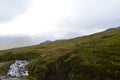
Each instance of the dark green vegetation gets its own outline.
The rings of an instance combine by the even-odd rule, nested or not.
[[[10,63],[15,60],[18,59],[23,59],[30,60],[31,62],[31,64],[26,67],[29,69],[29,75],[30,73],[29,79],[32,80],[120,80],[120,28],[115,28],[117,29],[112,29],[99,33],[94,34],[89,36],[80,37],[72,39],[59,41],[52,42],[47,44],[43,44],[30,47],[20,48],[3,51],[0,52],[0,75],[5,75],[5,71],[7,71],[7,69]]]

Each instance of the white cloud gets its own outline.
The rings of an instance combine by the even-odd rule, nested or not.
[[[44,34],[56,31],[56,24],[65,17],[68,16],[68,15],[70,11],[69,8],[70,10],[70,5],[67,4],[68,1],[67,0],[63,1],[65,0],[34,0],[31,7],[25,14],[19,16],[15,19],[12,21],[8,23],[2,24],[0,24],[1,28],[0,34],[8,35],[9,34],[22,34],[31,35],[40,34]]]
[[[32,3],[27,12],[10,21],[10,22],[0,24],[0,35],[14,35],[21,34],[35,36],[41,35],[45,35],[46,36],[45,39],[50,38],[51,35],[53,39],[54,38],[61,38],[65,37],[64,35],[68,34],[72,36],[73,34],[71,33],[75,32],[75,35],[84,34],[88,34],[105,29],[111,27],[117,26],[120,25],[119,20],[120,22],[120,15],[119,17],[120,11],[119,9],[120,5],[120,1],[118,0],[77,0],[32,0]]]

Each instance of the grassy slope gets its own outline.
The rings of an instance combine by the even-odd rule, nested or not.
[[[26,59],[31,61],[31,64],[27,66],[30,71],[29,70],[30,77],[29,75],[30,80],[120,80],[120,35],[120,28],[112,30],[111,30],[100,33],[95,34],[88,36],[80,37],[68,40],[58,41],[46,44],[38,45],[30,47],[13,49],[11,50],[1,51],[0,54],[0,75],[5,75],[5,73],[7,70],[11,62],[17,59]]]

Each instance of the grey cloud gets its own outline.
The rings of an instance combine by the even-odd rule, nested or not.
[[[15,18],[17,16],[25,12],[29,6],[31,1],[32,0],[0,0],[0,24],[2,22],[6,22],[11,20]]]

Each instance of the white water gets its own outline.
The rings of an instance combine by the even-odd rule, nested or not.
[[[18,77],[23,76],[28,76],[29,75],[28,72],[28,70],[24,67],[29,64],[29,61],[25,60],[17,60],[12,64],[11,64],[7,74],[9,76],[14,76]]]

